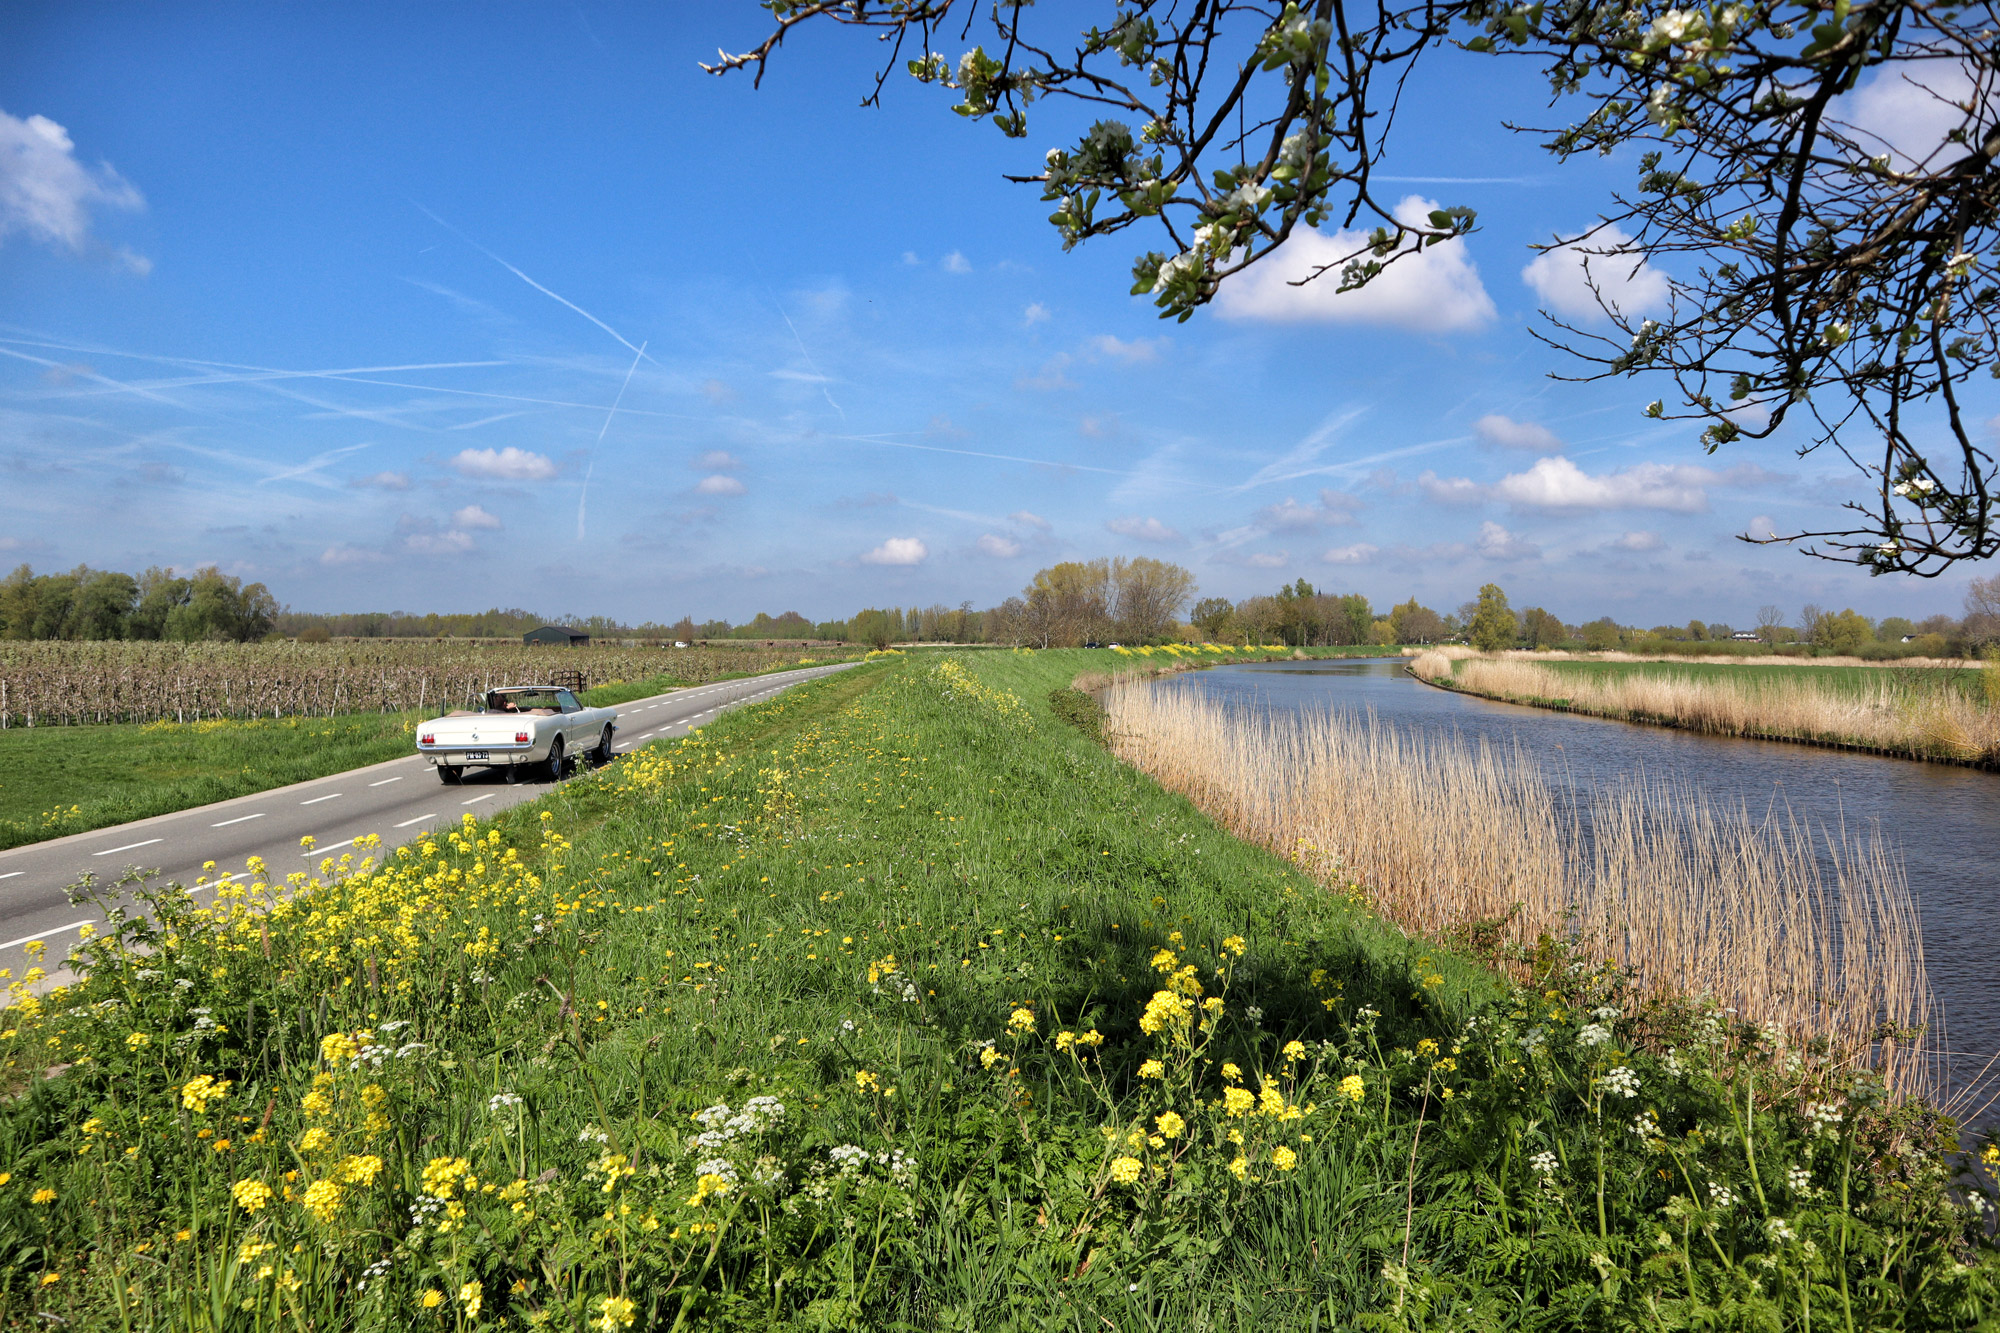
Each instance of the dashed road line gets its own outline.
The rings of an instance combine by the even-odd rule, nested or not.
[[[405,828],[423,821],[437,817],[436,812],[431,812],[392,826],[397,829]]]
[[[21,876],[27,872],[15,871],[17,872],[8,872],[4,874],[0,874],[0,880],[9,879]]]
[[[317,847],[311,850],[303,852],[301,855],[306,858],[322,855],[351,845],[357,839],[351,838],[323,848]]]
[[[94,856],[103,856],[131,850],[161,842],[163,838],[152,838],[144,841],[103,850],[93,853]]]
[[[94,923],[88,919],[49,929],[0,944],[0,950],[10,948]]]
[[[211,824],[212,828],[224,827],[264,817],[267,812],[258,812]]]
[[[369,787],[376,787],[403,780],[406,775],[399,775],[393,777],[374,782],[368,784]]]
[[[300,806],[307,806],[323,802],[327,800],[335,799],[344,794],[336,792],[328,795],[309,799],[300,802]]]
[[[467,806],[489,800],[493,798],[493,794],[489,793],[461,802],[461,805]]]

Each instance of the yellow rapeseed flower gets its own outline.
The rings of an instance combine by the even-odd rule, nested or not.
[[[1222,950],[1240,958],[1244,954],[1246,946],[1243,938],[1237,935],[1233,935],[1226,938],[1222,943]]]
[[[1221,1072],[1224,1079],[1233,1082],[1240,1081],[1242,1077],[1241,1068],[1233,1062],[1225,1062],[1221,1068]]]
[[[1337,1086],[1338,1094],[1357,1104],[1365,1096],[1365,1083],[1359,1074],[1352,1074],[1341,1079]]]
[[[133,1032],[124,1040],[127,1048],[135,1051],[150,1045],[151,1041],[149,1034],[141,1032]]]
[[[233,1085],[230,1080],[219,1080],[210,1075],[198,1075],[183,1085],[180,1091],[182,1104],[186,1109],[198,1113],[205,1113],[213,1102],[221,1100]]]
[[[340,1210],[343,1194],[340,1185],[329,1179],[321,1179],[308,1186],[302,1198],[303,1206],[321,1223],[330,1223]]]
[[[483,1292],[480,1282],[470,1281],[461,1286],[458,1294],[467,1318],[476,1318],[483,1303]]]
[[[1232,1087],[1225,1090],[1223,1101],[1226,1113],[1232,1117],[1239,1117],[1248,1114],[1256,1104],[1256,1099],[1247,1089]]]
[[[1306,1052],[1303,1043],[1297,1040],[1291,1040],[1282,1049],[1282,1053],[1287,1061],[1296,1061],[1303,1058]]]
[[[1240,1153],[1229,1165],[1228,1169],[1239,1180],[1247,1180],[1248,1164],[1247,1158]]]
[[[601,1314],[596,1327],[604,1333],[617,1333],[618,1329],[628,1328],[635,1322],[636,1304],[628,1298],[608,1295],[599,1299],[598,1308]]]
[[[1162,1062],[1156,1059],[1148,1059],[1139,1067],[1138,1074],[1142,1079],[1162,1079],[1165,1071]]]
[[[324,1149],[331,1141],[331,1135],[321,1126],[312,1126],[305,1131],[298,1144],[298,1150],[302,1153],[308,1153]]]
[[[249,1178],[237,1182],[232,1188],[232,1194],[237,1204],[247,1212],[254,1213],[267,1205],[273,1197],[273,1193],[269,1186],[260,1180]]]
[[[1015,1008],[1010,1015],[1007,1025],[1010,1031],[1017,1033],[1026,1033],[1034,1030],[1036,1021],[1035,1016],[1032,1011],[1026,1008]]]
[[[1172,1111],[1167,1111],[1157,1116],[1155,1122],[1160,1136],[1166,1139],[1177,1138],[1185,1129],[1186,1123],[1180,1115]]]
[[[1142,1164],[1138,1159],[1128,1156],[1120,1156],[1112,1161],[1110,1168],[1111,1179],[1121,1184],[1135,1183],[1141,1174]]]
[[[1273,1164],[1279,1171],[1292,1171],[1297,1165],[1297,1155],[1290,1147],[1280,1146],[1273,1150],[1272,1159]]]

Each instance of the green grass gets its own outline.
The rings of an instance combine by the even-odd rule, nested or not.
[[[83,949],[84,983],[40,1002],[21,991],[0,1044],[0,1073],[19,1094],[0,1103],[0,1327],[263,1329],[1310,1329],[1965,1326],[1994,1311],[1996,1266],[1978,1215],[1944,1195],[1950,1164],[1920,1118],[1871,1105],[1864,1079],[1822,1129],[1800,1113],[1813,1081],[1722,1015],[1636,1006],[1617,981],[1546,946],[1533,990],[1508,988],[1477,964],[1403,935],[1124,768],[1046,702],[1101,654],[977,654],[913,657],[838,674],[567,783],[549,797],[396,854],[381,873],[332,880],[276,912],[263,886],[224,888],[208,913],[171,891]]]
[[[409,754],[414,750],[413,727],[432,714],[346,714],[329,717],[6,729],[0,732],[0,849],[106,827],[322,777]],[[583,692],[582,700],[593,706],[611,706],[681,687],[683,682],[665,674],[644,680],[612,683]]]
[[[1971,699],[1984,699],[1980,669],[1919,667],[1769,664],[1746,665],[1696,662],[1633,662],[1550,659],[1537,662],[1551,670],[1602,679],[1644,676],[1773,685],[1804,681],[1847,693],[1872,693],[1887,684],[1899,690],[1954,689]]]

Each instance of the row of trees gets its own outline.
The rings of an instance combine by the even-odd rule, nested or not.
[[[151,567],[138,576],[80,565],[71,571],[38,575],[25,563],[0,582],[0,638],[15,640],[104,640],[255,641],[270,635],[280,614],[276,601],[263,583],[247,584],[210,566],[183,577],[170,568]]]

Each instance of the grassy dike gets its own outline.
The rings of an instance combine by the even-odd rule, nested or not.
[[[1534,989],[1509,988],[1475,962],[1403,937],[1367,913],[1362,892],[1323,889],[1112,760],[1088,734],[1094,712],[1065,686],[1104,653],[991,653],[898,658],[828,678],[567,783],[554,794],[348,873],[329,858],[310,893],[258,880],[219,891],[213,911],[160,889],[150,918],[84,944],[87,980],[41,1000],[19,991],[0,1041],[9,1099],[0,1105],[0,1327],[251,1329],[705,1329],[1960,1328],[1995,1310],[1996,1266],[1983,1214],[1945,1188],[1964,1171],[1922,1112],[1883,1107],[1865,1079],[1827,1080],[1718,1013],[1625,1012],[1619,981],[1546,949]]]
[[[414,753],[414,727],[433,712],[343,714],[321,717],[20,728],[0,730],[0,850],[115,825],[334,774]],[[610,706],[673,689],[684,683],[669,675],[613,684],[586,691],[582,699],[594,706]]]

